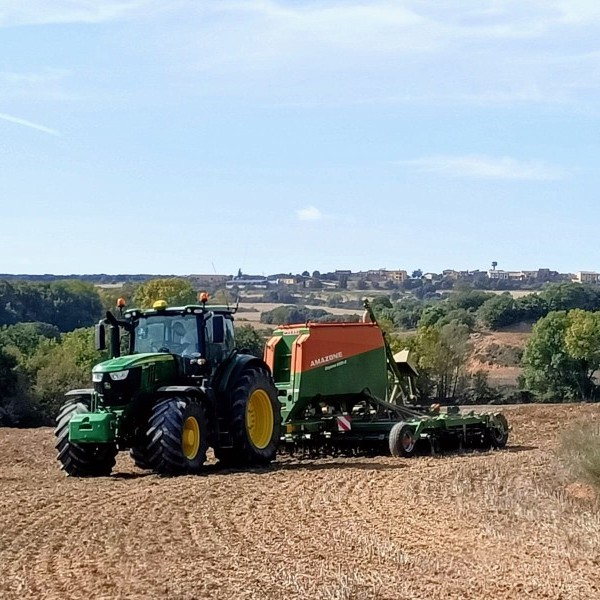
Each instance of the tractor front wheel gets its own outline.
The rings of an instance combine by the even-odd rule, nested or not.
[[[186,397],[176,396],[163,399],[154,406],[149,422],[149,428],[147,433],[148,445],[145,457],[148,466],[157,473],[165,475],[173,475],[185,473],[198,473],[206,460],[206,454],[208,447],[208,424],[204,406]]]
[[[58,452],[58,459],[61,463],[61,467],[69,476],[80,477],[109,476],[114,466],[117,449],[116,444],[76,444],[69,441],[69,423],[73,415],[90,412],[89,400],[82,398],[78,398],[63,405],[57,418],[57,426],[55,430],[56,442],[55,446]]]

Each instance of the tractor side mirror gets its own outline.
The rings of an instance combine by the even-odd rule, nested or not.
[[[104,324],[100,323],[95,326],[95,349],[98,351],[102,351],[106,349],[106,340],[105,329]]]

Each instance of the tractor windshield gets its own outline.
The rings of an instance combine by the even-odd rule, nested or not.
[[[159,314],[141,317],[137,323],[135,334],[135,353],[168,352],[181,355],[190,355],[194,353],[202,352],[199,341],[197,317],[193,315],[180,315]]]

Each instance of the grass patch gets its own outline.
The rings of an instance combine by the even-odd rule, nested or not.
[[[600,490],[600,422],[595,421],[578,423],[569,429],[564,435],[562,440],[561,449],[562,457],[575,475],[584,479]]]

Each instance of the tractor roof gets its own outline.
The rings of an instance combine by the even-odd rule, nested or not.
[[[211,312],[215,312],[229,314],[233,314],[235,311],[229,307],[220,305],[197,305],[176,306],[169,306],[165,308],[157,309],[143,309],[135,308],[129,309],[124,313],[126,317],[136,317],[160,314],[170,315],[195,314],[199,314]]]

